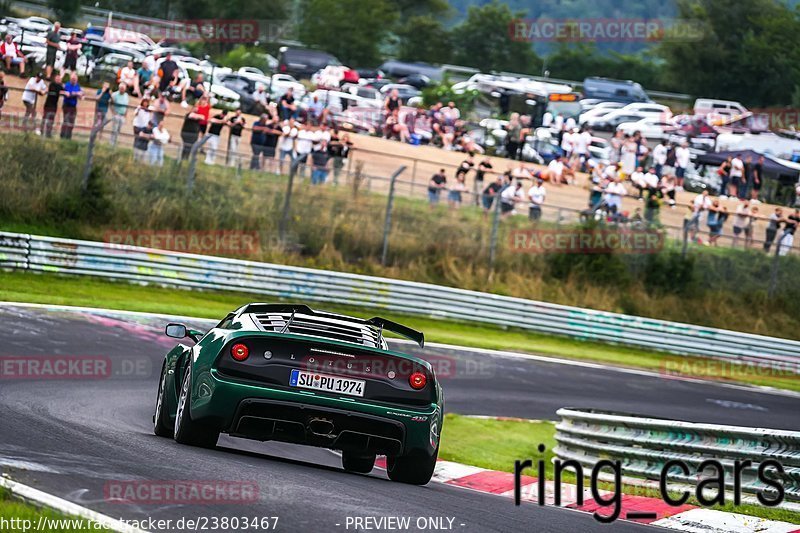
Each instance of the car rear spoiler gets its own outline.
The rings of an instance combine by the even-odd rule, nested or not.
[[[381,317],[374,317],[366,320],[367,323],[392,332],[412,340],[418,344],[420,348],[424,348],[424,334],[420,332],[408,327]]]
[[[366,320],[349,316],[313,310],[305,304],[296,304],[252,303],[241,307],[236,312],[237,316],[243,313],[291,313],[296,312],[313,316],[328,317],[349,320],[375,326],[382,330],[387,330],[409,339],[415,342],[422,348],[424,347],[424,334],[418,331],[403,325],[381,317],[374,317]]]

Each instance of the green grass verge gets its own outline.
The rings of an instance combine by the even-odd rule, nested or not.
[[[441,459],[498,471],[513,472],[516,460],[533,460],[534,467],[525,471],[526,475],[538,477],[536,466],[539,459],[545,460],[545,475],[548,480],[553,480],[552,451],[555,445],[555,424],[550,421],[527,421],[484,419],[451,414],[446,414],[443,426],[440,454]],[[750,504],[735,506],[729,503],[712,508],[721,511],[744,514],[766,519],[800,524],[800,514],[784,509],[768,508]],[[623,493],[660,498],[660,492],[650,489],[625,485]],[[563,477],[565,483],[575,483],[575,475],[568,469]],[[614,490],[613,484],[600,483],[600,489]],[[546,446],[544,453],[540,453],[537,448],[540,443]],[[695,498],[691,498],[688,503],[699,506]]]
[[[21,533],[35,530],[40,523],[44,531],[51,533],[68,533],[88,531],[111,531],[89,520],[65,515],[49,509],[34,506],[14,498],[10,491],[0,486],[0,521],[4,521],[6,527],[1,530],[9,533],[17,531]]]
[[[233,292],[191,291],[109,281],[86,277],[73,277],[23,272],[0,272],[0,300],[7,301],[72,305],[161,313],[219,319],[232,309],[249,302],[270,299],[263,296]],[[650,370],[655,372],[675,370],[678,363],[684,360],[677,356],[630,347],[537,334],[517,329],[475,325],[338,305],[316,304],[323,309],[359,316],[372,316],[375,312],[424,332],[428,341],[488,349],[508,350]],[[769,375],[741,372],[735,374],[735,382],[800,391],[800,377],[793,375]],[[711,379],[731,378],[730,366],[702,358],[691,358],[688,362],[692,374]]]

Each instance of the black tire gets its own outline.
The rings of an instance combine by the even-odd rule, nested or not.
[[[164,392],[167,376],[166,365],[163,364],[161,376],[159,383],[155,409],[153,417],[154,434],[161,437],[172,437],[174,432],[173,427],[171,426],[169,418],[165,409],[164,408]]]
[[[436,464],[438,456],[438,445],[436,450],[432,456],[418,455],[387,457],[387,472],[388,476],[392,481],[416,485],[424,485],[428,483],[432,477]]]
[[[372,471],[376,458],[376,454],[370,454],[364,455],[351,452],[342,452],[342,464],[344,469],[349,472],[363,474],[367,474]]]
[[[184,377],[182,381],[178,404],[173,437],[177,443],[207,448],[214,448],[219,436],[219,432],[191,420],[191,414],[189,397],[191,388],[191,364],[189,364],[184,373]]]

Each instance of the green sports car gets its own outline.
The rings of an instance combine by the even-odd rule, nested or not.
[[[424,345],[424,334],[383,318],[362,319],[313,310],[306,305],[252,303],[235,310],[205,334],[174,323],[165,326],[168,337],[193,339],[194,345],[177,344],[164,358],[153,421],[155,435],[170,437],[183,444],[214,448],[220,433],[262,441],[275,440],[341,450],[344,470],[360,473],[371,472],[377,455],[386,455],[388,477],[395,481],[424,485],[430,480],[436,463],[443,418],[443,395],[430,364],[422,359],[389,349],[382,333],[389,331]]]

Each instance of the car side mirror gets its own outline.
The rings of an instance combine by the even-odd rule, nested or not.
[[[187,337],[188,331],[185,325],[175,323],[171,323],[166,326],[165,330],[165,334],[169,337],[181,339]]]

